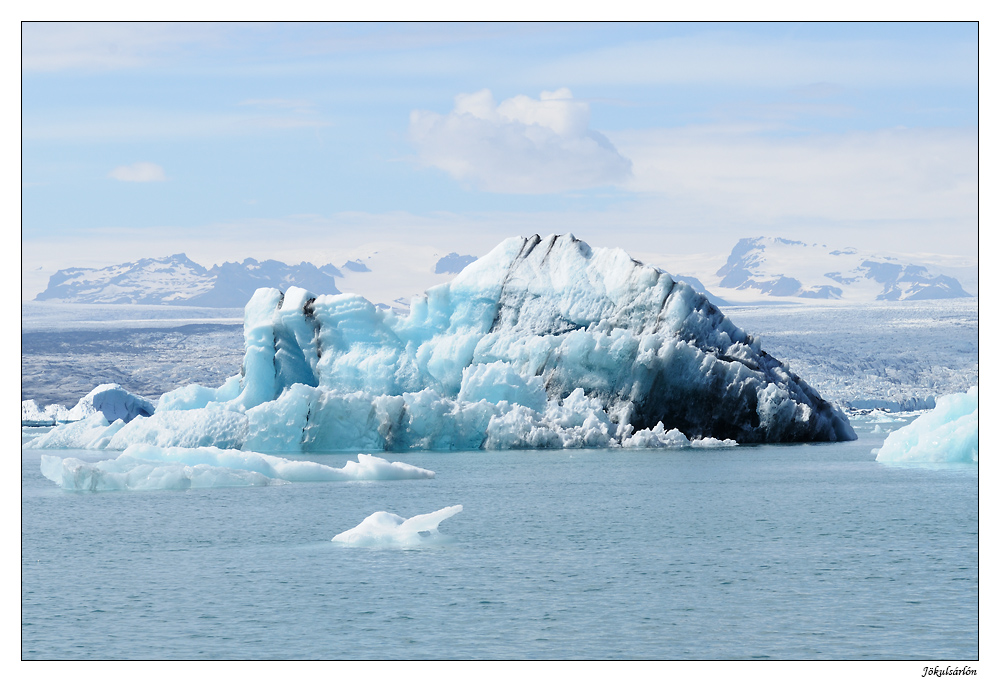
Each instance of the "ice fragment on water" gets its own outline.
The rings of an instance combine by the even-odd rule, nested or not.
[[[281,484],[289,482],[360,481],[434,478],[434,472],[401,462],[390,462],[374,455],[358,454],[358,462],[348,461],[342,469],[308,461],[294,461],[275,456],[252,452],[211,447],[195,448],[164,448],[148,445],[132,445],[115,459],[89,463],[77,459],[43,455],[41,465],[43,475],[67,490],[97,491],[112,490],[186,489],[191,488]]]
[[[331,541],[342,544],[366,547],[397,547],[408,548],[446,543],[448,538],[440,534],[437,527],[442,521],[462,511],[462,505],[454,505],[431,513],[414,516],[408,519],[386,511],[375,512],[366,518],[356,527],[336,535]]]

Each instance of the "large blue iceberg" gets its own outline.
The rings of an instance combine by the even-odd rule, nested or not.
[[[257,290],[245,309],[245,357],[241,373],[217,389],[192,385],[162,395],[153,416],[109,424],[96,414],[89,424],[68,425],[83,434],[78,439],[61,426],[37,440],[34,447],[94,447],[122,449],[134,443],[187,447],[212,446],[270,452],[314,451],[643,446],[849,440],[856,437],[845,416],[728,319],[700,293],[661,270],[638,262],[619,249],[593,249],[571,235],[538,237],[508,239],[448,282],[415,299],[408,317],[380,309],[360,296],[349,294],[316,296],[301,288]]]

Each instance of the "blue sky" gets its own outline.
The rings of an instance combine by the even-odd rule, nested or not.
[[[622,246],[642,258],[678,254],[725,255],[739,237],[766,234],[886,251],[972,258],[977,257],[978,26],[970,23],[840,24],[144,24],[24,24],[22,28],[22,266],[25,298],[32,298],[56,269],[73,265],[96,266],[183,251],[203,264],[249,257],[325,261],[345,249],[382,241],[420,243],[480,255],[505,236],[571,231],[595,245]]]

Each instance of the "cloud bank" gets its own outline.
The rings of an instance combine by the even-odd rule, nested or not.
[[[562,88],[553,92],[542,92],[538,100],[520,94],[497,105],[489,89],[456,96],[454,110],[445,115],[419,110],[411,112],[409,134],[423,164],[443,170],[456,179],[489,192],[519,194],[545,194],[617,184],[631,177],[631,162],[618,151],[605,136],[589,128],[589,104],[574,99],[569,89]]]
[[[164,169],[160,166],[156,164],[148,162],[138,162],[133,164],[120,166],[114,169],[109,173],[109,177],[124,182],[161,182],[166,180]]]
[[[957,35],[953,30],[933,37],[919,37],[920,26],[894,25],[897,36],[863,37],[863,30],[854,35],[846,32],[808,39],[755,36],[741,30],[712,30],[689,35],[611,45],[564,56],[531,69],[532,78],[545,82],[650,86],[654,84],[792,87],[822,81],[864,87],[937,86],[974,85],[978,76],[978,46],[974,35]],[[818,24],[809,28],[821,30],[829,25]]]
[[[904,128],[817,135],[781,135],[746,127],[705,126],[672,129],[624,131],[615,135],[615,141],[634,161],[634,179],[623,187],[631,191],[669,196],[677,202],[689,202],[702,207],[728,207],[735,223],[801,218],[835,221],[905,220],[918,222],[936,220],[964,226],[975,226],[978,200],[977,137],[976,130]]]
[[[24,22],[22,26],[21,67],[24,72],[51,72],[67,70],[100,71],[140,68],[169,55],[175,55],[196,46],[222,45],[222,35],[228,27],[224,24],[141,22]]]

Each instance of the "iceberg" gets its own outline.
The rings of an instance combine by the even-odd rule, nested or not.
[[[115,459],[89,463],[77,459],[43,455],[41,459],[41,470],[44,476],[66,490],[85,491],[174,489],[272,485],[295,482],[357,481],[419,479],[434,478],[434,472],[401,462],[390,462],[374,455],[358,454],[358,462],[348,461],[343,468],[336,468],[310,461],[295,461],[260,453],[211,447],[195,448],[164,448],[148,445],[132,445]]]
[[[100,413],[111,423],[119,419],[127,423],[138,417],[148,417],[154,413],[155,408],[152,402],[128,391],[118,384],[102,384],[94,389],[79,401],[76,406],[69,411],[69,419],[78,420],[90,415]]]
[[[930,412],[920,416],[909,424],[889,434],[877,454],[876,461],[894,463],[921,462],[937,462],[978,463],[978,386],[973,386],[965,393],[948,395],[938,399],[936,407]]]
[[[408,519],[386,511],[375,512],[366,518],[356,527],[336,535],[331,541],[341,544],[365,547],[399,547],[408,548],[446,543],[449,539],[439,533],[438,526],[442,521],[462,511],[462,505],[454,505],[431,513],[414,516]]]
[[[323,452],[343,450],[441,450],[597,447],[661,447],[665,445],[852,440],[857,438],[846,417],[730,320],[703,295],[659,269],[641,264],[619,249],[593,249],[572,235],[507,239],[487,255],[469,264],[452,281],[434,287],[414,300],[407,316],[379,308],[357,294],[315,295],[300,287],[258,289],[245,308],[245,356],[240,374],[216,389],[192,385],[162,395],[154,415],[129,420],[108,437],[89,441],[114,450],[136,444],[208,446],[275,452]],[[83,442],[48,434],[33,447],[87,447]]]
[[[109,383],[97,386],[85,396],[72,408],[68,409],[61,405],[49,405],[42,409],[34,400],[22,400],[22,425],[54,425],[61,422],[71,422],[85,419],[96,414],[101,414],[110,423],[120,419],[126,424],[138,416],[148,417],[154,413],[155,407],[151,401],[128,391],[118,384]]]
[[[190,466],[179,463],[167,463],[143,460],[122,454],[117,459],[88,463],[76,458],[62,458],[44,454],[41,459],[41,473],[65,490],[90,492],[132,490],[183,490],[197,488],[276,485],[287,483],[282,480],[270,478],[257,472],[238,470],[202,464]]]

